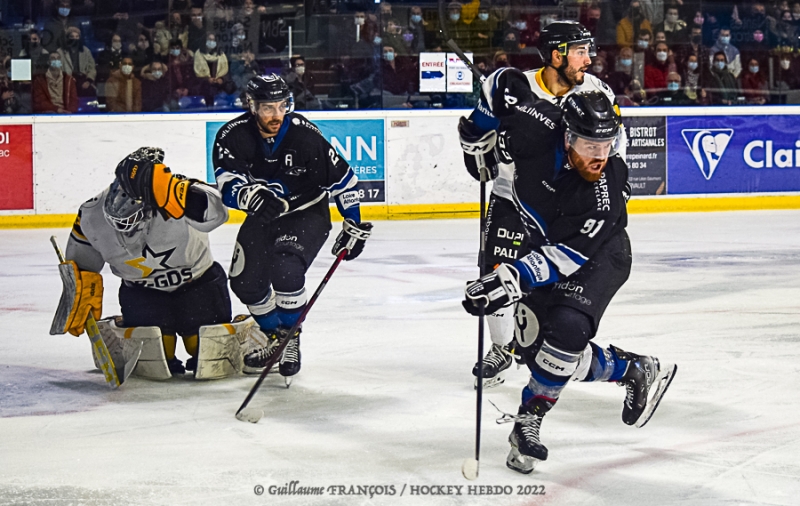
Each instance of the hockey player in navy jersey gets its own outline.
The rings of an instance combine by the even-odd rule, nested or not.
[[[299,332],[291,336],[286,335],[297,321],[306,304],[305,274],[329,235],[331,221],[328,198],[333,197],[344,222],[333,248],[334,256],[346,249],[345,261],[358,257],[372,229],[371,223],[361,221],[359,193],[356,189],[357,178],[348,164],[325,139],[315,125],[301,115],[293,112],[294,102],[291,92],[282,78],[273,75],[252,78],[246,89],[249,111],[224,125],[217,134],[213,150],[213,164],[225,206],[247,212],[247,216],[238,234],[229,274],[232,290],[249,309],[258,324],[271,340],[271,344],[244,357],[245,372],[259,373],[283,338],[289,340],[280,359],[279,371],[287,380],[299,372],[301,364]]]
[[[489,76],[483,86],[482,99],[468,119],[462,118],[458,126],[467,169],[475,179],[480,179],[481,170],[486,171],[493,184],[487,216],[485,255],[485,272],[489,272],[499,263],[512,261],[522,257],[526,252],[523,247],[525,231],[513,201],[512,192],[514,163],[503,150],[504,140],[499,120],[492,111],[491,97],[496,89],[499,76],[509,69],[503,68]],[[585,73],[595,55],[595,42],[590,32],[577,21],[556,21],[543,28],[537,46],[544,60],[545,67],[525,72],[520,86],[525,86],[538,98],[558,105],[571,94],[586,91],[601,91],[614,103],[615,99],[612,90],[596,77]],[[513,338],[513,312],[511,308],[501,308],[487,318],[492,344],[483,361],[484,387],[491,387],[503,382],[502,373],[511,366],[515,345]],[[477,377],[479,368],[476,363],[472,373]]]
[[[516,303],[516,336],[519,348],[532,375],[522,394],[522,400],[509,441],[512,447],[507,460],[508,467],[529,474],[538,460],[547,460],[548,453],[539,436],[542,418],[552,408],[569,379],[618,382],[628,388],[621,419],[627,424],[642,427],[654,413],[676,370],[676,366],[661,363],[657,358],[630,353],[613,346],[604,349],[591,342],[607,305],[629,276],[631,265],[630,245],[625,228],[627,224],[626,203],[630,193],[627,164],[619,154],[621,121],[617,109],[604,94],[596,91],[573,94],[564,100],[561,111],[548,101],[535,99],[520,83],[522,74],[513,69],[505,72],[494,95],[493,110],[502,115],[506,154],[513,160],[517,174],[511,191],[526,230],[528,253],[516,261],[500,264],[494,271],[467,285],[464,308],[477,316],[479,300],[485,304],[486,313]]]

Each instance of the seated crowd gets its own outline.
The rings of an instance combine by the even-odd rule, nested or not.
[[[0,46],[0,114],[103,112],[156,112],[241,109],[245,84],[254,74],[280,72],[293,90],[298,109],[429,107],[471,107],[477,102],[477,82],[472,93],[419,93],[419,53],[448,51],[439,27],[473,57],[478,67],[485,75],[506,65],[528,70],[542,65],[536,49],[540,29],[555,19],[579,19],[595,36],[599,52],[588,71],[606,81],[618,96],[619,105],[725,105],[800,102],[790,91],[800,89],[800,61],[796,57],[800,43],[800,1],[777,0],[735,3],[639,0],[564,2],[489,0],[450,1],[443,6],[444,20],[440,24],[438,4],[357,0],[308,0],[293,12],[266,0],[17,0],[22,6],[0,15],[0,33],[18,35],[19,47]],[[11,59],[31,60],[31,81],[11,80]],[[298,27],[290,43],[287,26]]]

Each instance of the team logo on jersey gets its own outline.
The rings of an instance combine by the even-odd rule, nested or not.
[[[166,251],[158,253],[154,252],[148,245],[145,245],[141,257],[125,261],[124,263],[143,272],[141,277],[146,278],[156,271],[174,269],[174,267],[168,265],[168,261],[176,248],[172,248]]]
[[[710,180],[714,173],[735,131],[729,128],[721,128],[717,129],[685,129],[680,132],[690,150],[696,163],[706,180]]]

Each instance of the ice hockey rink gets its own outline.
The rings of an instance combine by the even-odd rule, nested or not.
[[[487,401],[484,405],[480,478],[472,483],[462,478],[461,461],[473,455],[475,399],[470,370],[476,359],[477,322],[459,306],[465,280],[476,278],[477,220],[380,221],[360,258],[341,265],[307,319],[302,338],[303,369],[288,390],[280,377],[270,375],[251,404],[267,412],[257,425],[237,421],[233,415],[256,379],[248,376],[203,383],[187,377],[159,383],[132,378],[117,391],[110,391],[93,367],[88,338],[47,334],[61,288],[49,236],[55,232],[64,245],[68,229],[0,230],[0,323],[0,505],[53,505],[394,504],[401,505],[508,504],[609,505],[798,505],[800,498],[800,211],[632,215],[629,228],[634,250],[633,275],[610,306],[595,341],[676,362],[680,368],[671,387],[650,423],[641,430],[623,425],[620,416],[625,390],[613,384],[570,384],[555,409],[543,420],[542,437],[551,455],[528,477],[505,468],[510,424],[496,425],[497,412]],[[513,370],[504,384],[484,394],[504,411],[516,411],[527,370]],[[211,234],[214,256],[227,268],[237,228],[229,224]],[[308,288],[312,291],[332,262],[329,242],[309,272]],[[275,495],[290,481],[301,487],[324,487],[323,496]],[[107,274],[104,316],[117,312],[116,279]],[[358,490],[368,486],[373,495],[337,495]]]

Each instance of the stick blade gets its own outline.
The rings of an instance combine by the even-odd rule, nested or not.
[[[237,420],[244,422],[257,423],[264,415],[264,411],[256,408],[252,408],[248,407],[243,409],[235,415]]]
[[[462,473],[465,478],[469,480],[476,480],[479,475],[479,461],[473,458],[465,459],[462,465]]]

